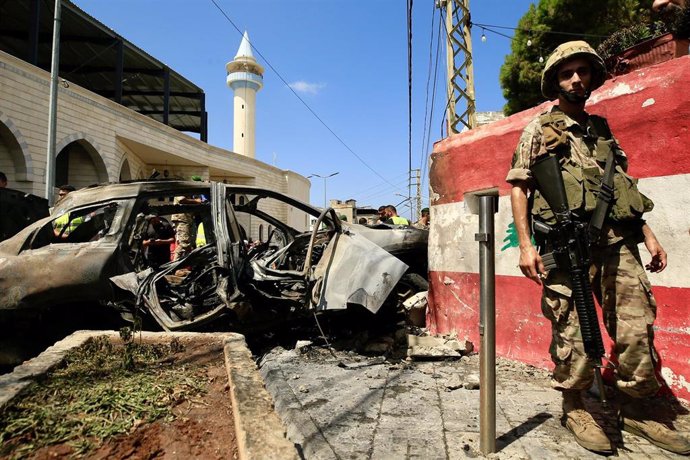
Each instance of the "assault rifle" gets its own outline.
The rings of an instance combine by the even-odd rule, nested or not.
[[[605,352],[589,278],[591,238],[587,223],[577,221],[570,210],[558,159],[554,156],[546,155],[536,161],[531,170],[539,190],[553,212],[556,220],[552,226],[534,219],[533,228],[536,235],[548,241],[551,252],[542,255],[542,262],[547,270],[557,269],[568,273],[571,283],[573,300],[577,311],[585,351],[590,362],[594,368],[594,373],[602,404],[608,406],[601,371]]]

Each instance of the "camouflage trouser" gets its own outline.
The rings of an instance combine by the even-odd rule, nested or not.
[[[193,219],[189,218],[184,220],[174,221],[176,234],[175,237],[175,243],[176,245],[173,260],[177,260],[189,254],[193,250],[196,236],[194,231],[195,227]]]
[[[616,343],[612,354],[617,357],[616,382],[619,389],[630,396],[640,398],[654,395],[660,387],[654,370],[657,359],[653,345],[653,322],[656,316],[656,304],[635,243],[620,243],[597,249],[593,255],[593,263],[590,269],[590,278],[595,297],[603,309],[604,324],[609,335]],[[593,378],[592,369],[586,358],[576,308],[571,300],[572,292],[566,274],[559,272],[551,272],[545,281],[542,299],[542,311],[552,324],[551,356],[555,365],[552,384],[557,389],[561,390],[590,388]]]

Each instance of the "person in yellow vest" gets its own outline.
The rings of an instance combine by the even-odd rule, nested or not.
[[[403,217],[398,216],[396,207],[392,205],[388,205],[386,208],[386,212],[388,216],[386,223],[396,225],[403,225],[410,226],[409,220]]]
[[[195,239],[196,247],[198,248],[206,245],[207,241],[205,236],[204,225],[202,221],[198,226],[197,228],[196,235],[196,241]]]
[[[71,233],[81,224],[85,221],[83,215],[70,220],[70,213],[65,213],[53,222],[53,229],[55,236],[64,239]],[[66,184],[58,187],[58,197],[56,204],[63,200],[71,192],[75,191],[75,187]]]

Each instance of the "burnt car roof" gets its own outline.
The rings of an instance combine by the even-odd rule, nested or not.
[[[142,195],[164,192],[178,192],[183,193],[190,191],[208,190],[210,186],[209,182],[170,180],[151,180],[149,181],[136,181],[124,183],[116,183],[90,186],[76,191],[69,194],[54,207],[53,214],[69,209],[111,200],[135,198]],[[223,184],[227,191],[237,194],[250,194],[259,195],[263,197],[279,199],[305,212],[319,214],[320,210],[307,203],[293,198],[281,192],[259,187],[244,185]]]
[[[169,191],[174,192],[178,191],[183,192],[190,190],[208,189],[210,184],[206,183],[193,181],[166,180],[159,180],[155,181],[140,181],[124,183],[116,183],[90,186],[76,191],[69,194],[54,207],[53,214],[62,210],[111,200],[133,198],[143,194],[154,193]]]

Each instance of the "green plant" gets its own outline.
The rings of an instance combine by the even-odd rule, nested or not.
[[[0,456],[10,458],[27,458],[37,449],[53,444],[66,443],[72,447],[74,455],[80,455],[101,444],[104,439],[130,432],[136,425],[162,419],[171,421],[174,417],[173,407],[204,392],[207,383],[204,365],[177,364],[167,359],[175,345],[136,344],[131,341],[131,329],[120,333],[129,339],[130,348],[114,345],[107,336],[89,338],[82,346],[71,351],[64,359],[63,366],[54,370],[39,383],[35,383],[18,399],[13,401],[0,412]],[[125,353],[129,353],[132,364],[131,369],[125,369],[122,364]]]
[[[605,60],[620,53],[625,50],[639,43],[662,35],[668,32],[668,29],[662,21],[657,21],[650,24],[636,24],[619,30],[615,32],[608,38],[601,43],[597,49],[598,54]]]

